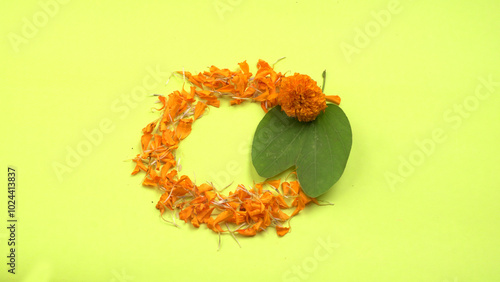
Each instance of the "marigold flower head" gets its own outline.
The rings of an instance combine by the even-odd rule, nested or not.
[[[321,88],[317,85],[316,81],[313,80],[307,75],[295,73],[293,76],[283,77],[281,83],[278,98],[278,102],[281,106],[282,110],[290,117],[295,117],[302,122],[306,122],[315,120],[319,113],[327,108],[325,96],[322,92]]]

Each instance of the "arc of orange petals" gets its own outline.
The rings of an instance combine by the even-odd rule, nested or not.
[[[278,235],[283,236],[289,232],[291,228],[282,226],[302,210],[308,202],[315,201],[301,191],[299,181],[289,181],[273,180],[257,184],[250,191],[241,185],[227,196],[215,191],[213,186],[206,183],[197,186],[187,175],[179,175],[176,167],[175,152],[181,140],[185,139],[191,132],[193,123],[202,117],[208,106],[219,107],[221,97],[225,96],[231,98],[231,105],[237,105],[248,100],[260,103],[265,111],[277,104],[280,78],[284,75],[276,72],[266,61],[258,60],[256,76],[252,76],[246,61],[239,63],[240,70],[232,71],[213,66],[207,71],[194,75],[186,71],[180,72],[192,85],[189,91],[175,91],[167,96],[157,96],[163,107],[156,109],[162,113],[159,119],[150,123],[142,130],[141,145],[141,153],[133,159],[136,164],[132,174],[136,174],[142,171],[146,174],[142,185],[158,188],[163,192],[156,206],[162,215],[167,210],[179,210],[179,218],[197,227],[204,223],[210,229],[217,233],[230,231],[222,229],[221,224],[235,224],[241,226],[234,231],[242,236],[253,236],[270,226],[274,226]],[[341,101],[339,96],[325,96],[326,100],[338,105]],[[295,206],[294,211],[289,215],[283,211]],[[268,186],[273,190],[263,190]],[[287,203],[286,199],[292,203]]]

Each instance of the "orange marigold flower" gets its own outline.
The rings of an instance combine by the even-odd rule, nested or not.
[[[314,121],[318,114],[326,108],[326,101],[325,96],[320,88],[315,81],[311,79],[308,75],[304,75],[296,73],[293,76],[283,77],[281,83],[278,98],[278,102],[281,106],[282,110],[290,117],[295,117],[302,122]]]

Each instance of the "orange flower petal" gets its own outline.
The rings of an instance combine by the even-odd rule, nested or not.
[[[204,112],[207,106],[206,104],[200,101],[196,103],[194,114],[194,120],[197,120]]]
[[[238,233],[244,236],[255,236],[257,232],[256,231],[256,230],[252,228],[249,228],[245,229],[241,229],[237,230]]]
[[[249,74],[249,66],[247,62],[245,61],[247,60],[244,61],[240,63],[239,64],[240,67],[244,74]]]
[[[339,105],[341,101],[341,98],[339,96],[335,95],[326,95],[325,97],[326,101],[332,102],[333,103],[337,105]]]
[[[276,230],[278,235],[281,236],[283,236],[289,232],[290,228],[288,227],[282,227],[276,226]]]
[[[193,121],[192,119],[181,119],[178,124],[175,133],[175,137],[180,140],[184,139],[185,138],[190,134],[191,130],[191,125]]]

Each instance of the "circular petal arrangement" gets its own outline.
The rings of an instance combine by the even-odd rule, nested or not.
[[[278,235],[283,237],[289,230],[288,221],[302,210],[310,201],[318,203],[315,199],[307,196],[302,190],[296,176],[292,181],[270,180],[255,184],[248,188],[241,184],[237,186],[236,190],[224,195],[210,183],[196,184],[188,176],[179,174],[175,154],[180,142],[190,134],[193,122],[202,117],[208,106],[220,107],[220,98],[229,97],[231,105],[238,105],[245,101],[259,102],[265,112],[279,104],[287,114],[301,121],[310,121],[315,119],[318,114],[326,108],[325,99],[338,105],[341,99],[337,96],[325,96],[315,82],[308,76],[299,74],[289,77],[277,72],[265,61],[259,59],[256,75],[251,74],[246,61],[239,63],[240,70],[232,71],[211,66],[208,71],[194,75],[188,72],[177,72],[192,84],[188,90],[175,91],[167,96],[158,96],[162,107],[157,110],[161,112],[160,117],[146,126],[142,131],[141,144],[141,153],[133,159],[136,164],[133,175],[142,171],[146,174],[142,185],[160,188],[162,194],[156,206],[162,217],[167,210],[178,211],[178,217],[196,227],[204,224],[210,229],[218,233],[226,232],[248,236],[253,236],[271,226],[275,228]],[[293,209],[291,213],[284,212]]]
[[[283,111],[290,117],[296,117],[299,121],[306,122],[314,120],[320,112],[325,110],[327,106],[325,96],[315,81],[310,78],[309,76],[296,73],[293,76],[283,77],[280,86],[280,90],[278,98],[278,101]]]

